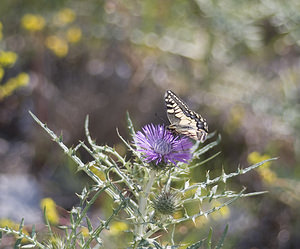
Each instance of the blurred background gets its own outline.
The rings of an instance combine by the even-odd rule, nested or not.
[[[43,224],[40,200],[47,197],[66,210],[79,203],[75,193],[91,182],[83,173],[76,173],[76,167],[49,138],[47,134],[33,121],[28,113],[29,109],[58,134],[63,134],[64,142],[69,146],[76,145],[79,140],[84,140],[84,120],[88,113],[90,118],[90,132],[99,144],[114,145],[120,153],[125,154],[125,148],[116,134],[116,126],[122,135],[128,139],[125,115],[128,109],[137,130],[147,123],[167,123],[163,97],[165,91],[170,88],[193,109],[207,119],[210,131],[217,131],[222,137],[221,143],[202,158],[205,159],[221,150],[220,156],[198,168],[193,175],[193,181],[203,180],[208,169],[215,176],[220,174],[223,167],[227,173],[268,158],[279,157],[276,161],[246,175],[229,181],[225,188],[240,191],[244,185],[249,192],[267,190],[268,194],[239,200],[225,210],[193,224],[187,223],[178,227],[177,242],[194,242],[206,236],[210,226],[214,229],[214,238],[218,240],[227,222],[230,228],[223,248],[300,248],[300,216],[299,212],[300,186],[300,84],[300,2],[295,0],[287,1],[274,0],[248,1],[225,0],[219,1],[146,0],[142,1],[128,0],[72,0],[31,0],[27,1],[1,0],[0,9],[0,224],[19,223],[23,216],[26,224]],[[95,217],[112,208],[109,201],[99,200],[91,215]]]

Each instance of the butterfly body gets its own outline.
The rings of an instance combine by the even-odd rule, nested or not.
[[[202,116],[191,110],[189,108],[176,94],[169,90],[165,94],[165,101],[167,109],[167,115],[170,122],[171,123],[168,127],[170,130],[179,134],[185,135],[195,140],[199,140],[200,142],[204,142],[208,133],[208,126],[206,120]]]

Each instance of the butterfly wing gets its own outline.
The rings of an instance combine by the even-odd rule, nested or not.
[[[185,135],[195,140],[199,140],[204,143],[208,132],[208,126],[205,119],[195,112],[189,109],[187,105],[174,93],[169,90],[165,93],[165,101],[167,109],[167,115],[169,120],[171,124],[170,123],[169,129],[174,130],[178,133]]]

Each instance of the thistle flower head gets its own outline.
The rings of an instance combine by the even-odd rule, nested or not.
[[[137,150],[143,153],[143,157],[145,158],[147,162],[153,162],[157,165],[162,162],[165,163],[172,163],[176,165],[178,161],[181,162],[186,162],[191,158],[191,154],[190,149],[193,144],[188,138],[184,137],[174,136],[174,134],[167,130],[166,130],[164,126],[151,124],[143,127],[143,132],[137,132],[134,141],[138,149]]]
[[[175,192],[165,191],[157,195],[153,201],[153,206],[155,210],[156,211],[161,214],[166,215],[173,215],[176,210],[178,207],[179,199],[178,201],[178,196]]]

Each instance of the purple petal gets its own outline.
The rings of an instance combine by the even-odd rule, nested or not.
[[[143,127],[141,132],[137,132],[134,138],[134,142],[139,152],[143,153],[143,156],[147,162],[153,162],[157,164],[161,162],[177,164],[178,161],[183,162],[188,162],[191,158],[191,154],[190,149],[193,144],[188,138],[176,136],[172,133],[170,131],[166,130],[164,126],[151,124]]]

